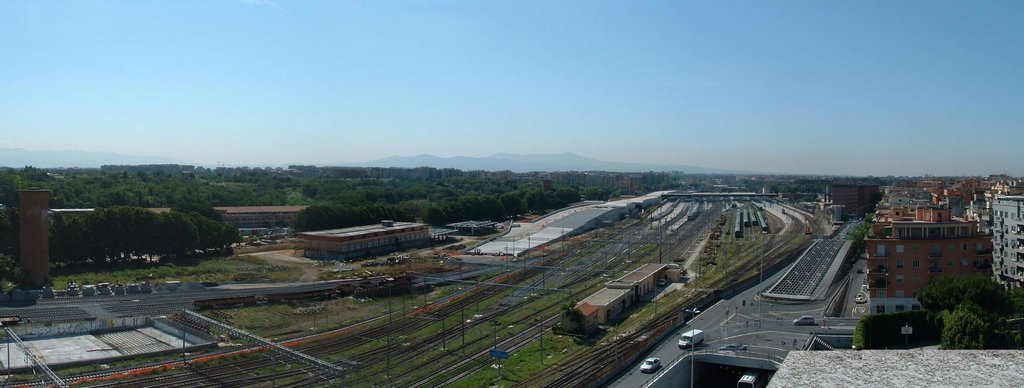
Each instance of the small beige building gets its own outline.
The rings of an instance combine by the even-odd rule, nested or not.
[[[583,330],[589,332],[594,330],[599,325],[604,324],[612,320],[635,303],[640,301],[656,289],[658,280],[663,279],[666,284],[679,280],[681,271],[677,264],[657,264],[653,263],[644,265],[617,280],[608,283],[607,286],[574,305],[583,315]]]

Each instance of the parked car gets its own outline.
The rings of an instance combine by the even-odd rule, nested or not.
[[[661,362],[659,358],[648,358],[641,364],[640,371],[643,373],[652,373],[661,367]]]
[[[793,325],[798,326],[811,326],[815,325],[815,320],[813,316],[809,316],[805,315],[793,320]]]
[[[747,350],[747,346],[743,344],[739,343],[729,343],[731,344],[726,344],[719,347],[719,350]]]

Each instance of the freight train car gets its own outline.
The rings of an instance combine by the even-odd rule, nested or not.
[[[321,290],[317,290],[298,292],[278,293],[265,295],[265,300],[272,302],[280,302],[300,300],[321,299],[333,297],[336,293],[336,289],[323,289]]]
[[[227,297],[219,298],[199,299],[193,301],[193,307],[197,310],[230,307],[244,305],[249,305],[258,303],[261,300],[256,296],[238,296],[236,297]]]
[[[734,238],[743,238],[743,212],[737,211],[735,216],[734,229]]]

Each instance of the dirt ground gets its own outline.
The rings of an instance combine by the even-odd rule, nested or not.
[[[311,282],[317,280],[317,276],[321,269],[316,265],[317,261],[299,256],[297,250],[284,250],[254,253],[243,255],[255,257],[266,260],[268,264],[286,266],[301,269],[304,274],[297,280],[301,282]]]

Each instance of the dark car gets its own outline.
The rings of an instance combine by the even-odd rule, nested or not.
[[[814,317],[805,315],[799,318],[793,320],[793,325],[798,326],[812,326],[816,324],[815,321]]]
[[[739,343],[729,343],[731,344],[726,344],[719,347],[719,350],[747,350],[747,346],[743,344]]]

